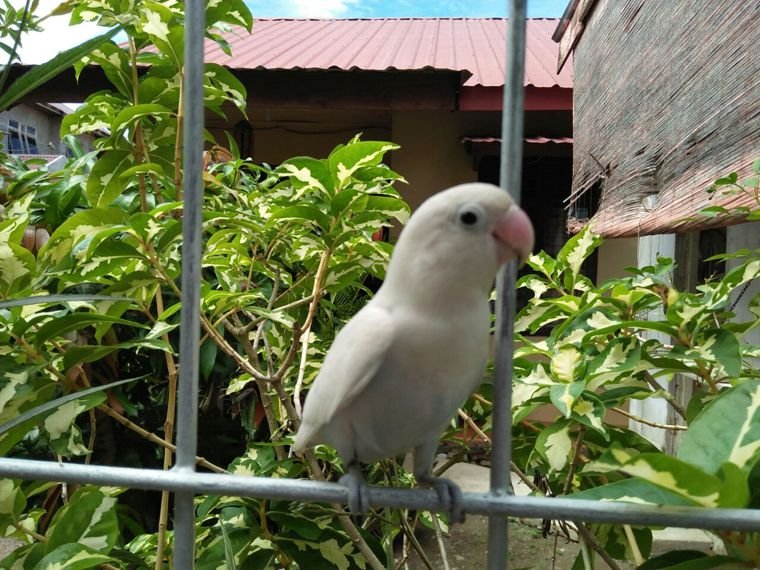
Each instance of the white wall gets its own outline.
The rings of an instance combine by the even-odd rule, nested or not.
[[[733,252],[743,249],[756,250],[760,248],[760,222],[753,222],[727,227],[727,252]],[[749,310],[749,302],[760,293],[760,278],[749,283],[747,290],[742,292],[741,288],[733,294],[732,304],[736,303],[734,310],[739,321],[746,321],[757,318]],[[756,327],[747,334],[743,340],[748,343],[760,345],[760,327]],[[741,263],[742,259],[728,259],[726,268],[727,272]],[[760,362],[755,364],[760,367]]]
[[[658,235],[646,236],[638,238],[637,266],[642,267],[650,265],[656,265],[657,257],[675,258],[675,234],[662,234]],[[649,398],[645,400],[630,400],[630,412],[635,415],[660,424],[668,424],[670,419],[668,403],[662,398]],[[629,427],[641,434],[663,450],[666,446],[666,434],[664,430],[636,422],[631,420]],[[663,310],[659,308],[648,312],[640,317],[653,320],[664,318]],[[670,343],[670,338],[661,333],[651,331],[642,335],[647,338],[655,338],[664,343]],[[667,390],[669,382],[661,381],[661,385]]]

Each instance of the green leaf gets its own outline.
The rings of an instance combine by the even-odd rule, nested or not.
[[[325,541],[321,541],[319,545],[319,550],[324,560],[328,561],[340,570],[347,570],[351,567],[347,556],[352,550],[352,545],[348,543],[341,547],[335,539],[330,539]]]
[[[283,207],[272,212],[270,222],[282,219],[291,219],[311,222],[316,223],[322,229],[326,231],[330,226],[330,218],[315,206],[306,204],[302,205]]]
[[[237,26],[243,26],[250,34],[253,23],[253,17],[246,3],[242,0],[226,0],[223,2],[208,2],[206,10],[206,20],[209,25],[213,25],[221,22]]]
[[[0,284],[2,287],[1,291],[6,295],[10,295],[26,287],[31,279],[36,266],[36,259],[32,253],[20,245],[12,243],[0,244]]]
[[[56,513],[53,519],[46,548],[47,554],[52,554],[60,547],[74,543],[78,546],[86,547],[89,551],[108,553],[114,546],[119,536],[119,530],[116,512],[116,501],[113,488],[99,488],[92,486],[82,486],[72,495],[68,504]]]
[[[0,435],[5,433],[16,427],[40,416],[48,412],[50,412],[70,402],[90,396],[121,385],[143,379],[149,377],[146,375],[142,376],[126,379],[103,385],[96,386],[76,392],[67,395],[45,403],[23,413],[0,425]]]
[[[100,567],[103,563],[116,562],[114,558],[98,552],[81,544],[72,543],[62,545],[49,553],[34,567],[34,570],[60,570],[64,568],[67,570],[83,570]]]
[[[93,362],[117,351],[129,349],[150,349],[173,353],[173,349],[171,345],[159,339],[153,339],[143,338],[110,345],[85,345],[81,346],[77,345],[68,346],[64,354],[63,365],[64,369],[68,369],[77,364]]]
[[[612,325],[591,330],[584,336],[583,343],[590,342],[595,336],[605,336],[627,328],[646,330],[650,330],[663,333],[669,336],[678,337],[678,328],[672,325],[663,322],[651,321],[622,321]]]
[[[116,133],[126,128],[131,124],[142,118],[149,117],[153,117],[157,115],[169,115],[173,112],[168,108],[162,105],[155,103],[144,103],[142,104],[132,105],[119,112],[113,120],[111,127],[112,132]]]
[[[320,160],[309,157],[294,157],[283,162],[275,171],[277,175],[290,178],[296,188],[312,188],[324,192],[333,192],[333,184],[329,169],[325,160]]]
[[[737,386],[723,392],[700,412],[689,427],[676,455],[682,460],[699,467],[709,473],[716,473],[723,463],[730,462],[748,472],[756,462],[760,445],[760,380],[755,379],[744,381]]]
[[[86,327],[102,323],[127,325],[133,327],[148,328],[147,325],[140,323],[106,315],[87,312],[78,312],[51,319],[39,328],[35,337],[35,343],[38,348],[45,342],[55,337],[59,337],[69,332],[76,331]],[[101,335],[95,337],[99,340]]]
[[[109,206],[124,190],[124,181],[121,177],[121,173],[134,165],[134,155],[131,151],[119,150],[111,150],[103,153],[93,167],[87,180],[86,193],[90,204],[97,209]]]
[[[213,370],[216,360],[218,352],[218,346],[215,342],[208,340],[201,345],[199,356],[200,371],[203,378],[207,380]]]
[[[641,347],[637,339],[633,337],[614,338],[605,349],[588,364],[588,378],[603,374],[619,375],[632,370],[641,362]]]
[[[142,163],[127,169],[120,173],[120,179],[127,179],[140,174],[153,173],[160,177],[164,177],[164,171],[162,166],[156,163],[150,162],[152,163]]]
[[[638,570],[710,570],[716,568],[723,568],[727,570],[746,567],[742,562],[732,557],[721,555],[710,555],[700,551],[686,550],[675,550],[647,560],[643,565],[638,567]]]
[[[330,171],[337,189],[344,187],[357,170],[366,167],[378,165],[387,151],[399,149],[399,145],[390,142],[374,141],[354,141],[338,149],[331,154],[328,160]]]
[[[83,210],[74,215],[56,229],[48,242],[38,253],[38,259],[46,259],[51,265],[55,265],[71,254],[75,247],[83,241],[91,239],[93,235],[103,230],[109,229],[113,226],[123,224],[126,220],[126,215],[122,210],[115,208],[98,209]]]
[[[565,421],[557,421],[541,430],[536,440],[535,448],[547,461],[551,471],[561,471],[568,463],[572,449],[572,440],[569,430],[570,424]]]
[[[557,261],[566,267],[570,273],[570,279],[564,284],[568,290],[573,290],[577,278],[583,263],[602,242],[602,238],[592,233],[587,225],[583,230],[568,240],[557,255]]]
[[[585,381],[578,381],[578,382],[558,384],[553,385],[550,389],[550,399],[555,406],[566,418],[570,418],[573,406],[577,398],[582,394],[585,387]]]
[[[387,220],[394,219],[398,220],[401,224],[405,224],[409,219],[410,208],[404,200],[391,196],[373,196],[368,197],[364,210],[365,215],[372,211],[378,218]]]
[[[9,86],[0,97],[0,111],[5,110],[27,94],[35,89],[51,80],[65,69],[69,67],[103,43],[109,40],[122,30],[115,28],[105,33],[90,39],[77,46],[61,52],[46,63],[36,66]]]
[[[631,503],[679,506],[697,506],[697,503],[682,495],[669,490],[643,479],[632,478],[614,482],[575,493],[569,496],[575,499],[613,501],[619,501]]]
[[[538,272],[551,279],[553,277],[554,270],[556,266],[556,260],[544,251],[540,251],[539,253],[530,255],[526,261],[527,265]]]
[[[720,506],[720,500],[721,482],[716,476],[706,473],[699,468],[676,458],[660,453],[642,453],[626,463],[621,470],[627,474],[642,479],[685,497],[702,506],[712,508]]]
[[[584,376],[585,370],[585,362],[583,353],[573,346],[567,346],[562,347],[553,354],[551,359],[550,368],[552,374],[559,382],[571,383]]]
[[[26,498],[20,486],[20,481],[11,479],[0,479],[0,522],[3,526],[10,525],[18,522],[23,511],[26,505]]]
[[[742,366],[742,350],[736,335],[725,329],[712,329],[704,332],[698,343],[694,345],[692,349],[686,352],[685,356],[700,360],[706,360],[717,366],[722,367],[728,377],[735,378],[741,374]]]

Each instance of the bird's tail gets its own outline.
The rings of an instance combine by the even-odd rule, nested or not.
[[[291,452],[296,454],[301,455],[309,445],[315,430],[313,427],[306,423],[302,423],[294,439],[293,445],[291,448]]]

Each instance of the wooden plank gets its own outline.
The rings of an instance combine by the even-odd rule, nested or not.
[[[571,17],[563,32],[559,42],[557,73],[561,71],[571,54],[575,46],[580,39],[585,28],[585,21],[590,12],[597,0],[577,0]]]
[[[707,188],[717,178],[737,171],[739,180],[751,176],[760,132],[760,58],[752,57],[760,43],[760,30],[757,26],[757,4],[739,0],[726,0],[719,4],[709,0],[666,3],[637,0],[600,1],[587,21],[584,34],[573,50],[574,78],[574,156],[573,191],[576,196],[599,176],[599,163],[607,169],[600,205],[591,222],[592,228],[606,237],[628,237],[660,233],[675,233],[739,223],[743,218],[707,218],[697,215],[700,209],[710,206],[736,207],[754,205],[751,195],[708,195]]]

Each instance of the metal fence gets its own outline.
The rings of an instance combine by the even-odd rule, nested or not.
[[[179,405],[176,463],[171,471],[99,466],[0,458],[0,476],[14,478],[172,491],[175,495],[174,527],[175,531],[174,564],[177,569],[192,569],[194,562],[194,494],[209,494],[334,503],[347,503],[347,489],[336,483],[197,473],[195,467],[197,440],[197,402],[199,367],[198,345],[200,338],[199,313],[200,301],[203,122],[204,109],[203,94],[204,0],[186,0],[185,76],[186,118],[184,137],[185,186],[180,354]],[[491,466],[491,489],[489,493],[464,493],[463,505],[465,512],[487,515],[489,519],[488,566],[490,570],[507,569],[507,516],[638,525],[654,525],[710,529],[760,530],[760,510],[716,509],[646,505],[541,497],[520,497],[510,494],[512,338],[516,266],[511,262],[498,277],[500,303],[497,309],[497,343],[494,392],[493,452]],[[510,190],[519,203],[522,155],[526,0],[511,0],[508,30],[507,62],[502,134],[501,185]],[[434,490],[372,487],[368,493],[372,506],[438,511],[443,509]]]

